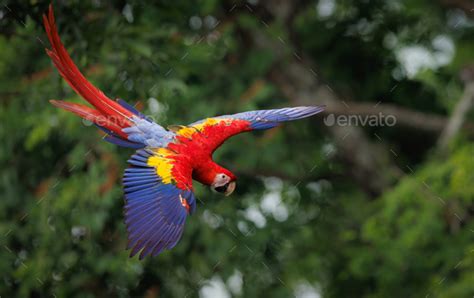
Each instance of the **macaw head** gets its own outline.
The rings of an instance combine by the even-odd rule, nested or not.
[[[210,186],[211,190],[215,192],[224,194],[226,196],[232,194],[236,187],[236,176],[230,171],[224,168],[211,160],[210,159],[207,163],[202,163],[200,167],[193,170],[193,178],[198,181],[206,185]]]
[[[220,172],[216,174],[213,181],[210,186],[213,191],[224,194],[226,196],[230,196],[228,195],[232,194],[236,187],[236,181],[235,183],[236,178],[231,172],[226,169],[222,168]]]

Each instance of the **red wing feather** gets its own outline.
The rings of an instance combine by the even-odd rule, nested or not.
[[[177,131],[177,136],[192,137],[193,141],[196,138],[203,138],[203,142],[213,151],[223,143],[227,139],[237,134],[254,130],[263,130],[272,128],[277,126],[283,122],[297,120],[312,116],[323,111],[325,106],[302,106],[277,109],[251,111],[239,113],[231,115],[225,115],[201,120],[194,123]]]

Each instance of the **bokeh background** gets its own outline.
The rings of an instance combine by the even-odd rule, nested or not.
[[[227,199],[196,183],[196,193],[200,200],[196,214],[188,219],[183,238],[173,250],[143,261],[128,256],[122,210],[121,176],[132,151],[101,141],[103,135],[90,124],[49,104],[48,99],[81,100],[59,76],[43,49],[47,43],[40,16],[47,10],[48,2],[3,0],[0,9],[0,294],[5,297],[101,297],[108,296],[131,297],[472,297],[474,293],[474,116],[471,105],[474,92],[474,3],[468,0],[425,0],[213,1],[53,1],[60,34],[72,57],[88,78],[112,98],[124,98],[164,125],[185,124],[210,116],[256,109],[301,105],[327,105],[326,113],[264,132],[241,135],[230,140],[215,155],[216,160],[239,175],[237,191]],[[389,118],[397,124],[364,120]],[[343,120],[350,116],[358,117],[349,125]]]

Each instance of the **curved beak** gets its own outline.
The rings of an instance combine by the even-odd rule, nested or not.
[[[232,194],[236,187],[236,183],[237,182],[233,181],[229,183],[227,188],[225,192],[224,193],[225,196],[228,196]]]
[[[231,193],[232,194],[236,187],[236,183],[237,182],[233,181],[220,186],[212,185],[211,184],[211,189],[215,192],[223,194],[228,197]]]

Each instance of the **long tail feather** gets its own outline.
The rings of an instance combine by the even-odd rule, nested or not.
[[[122,128],[129,127],[132,123],[131,119],[134,114],[130,111],[108,97],[102,92],[87,80],[79,70],[70,57],[63,45],[58,34],[54,17],[52,5],[50,5],[48,15],[43,15],[44,24],[48,38],[51,44],[52,49],[46,49],[47,54],[50,56],[54,64],[63,78],[65,79],[75,92],[79,94],[98,110],[94,110],[82,105],[78,111],[78,106],[74,104],[61,104],[57,101],[51,102],[59,107],[64,108],[79,115],[78,112],[90,118],[97,119],[99,113],[104,117],[109,118],[108,122],[117,124],[111,130],[126,139],[126,135],[121,130]]]
[[[106,117],[98,111],[84,105],[78,104],[63,101],[53,100],[49,101],[55,106],[71,112],[81,117],[82,118],[90,121],[115,133],[124,139],[128,139],[127,134],[122,131],[122,127],[115,122],[111,121],[108,117]]]

